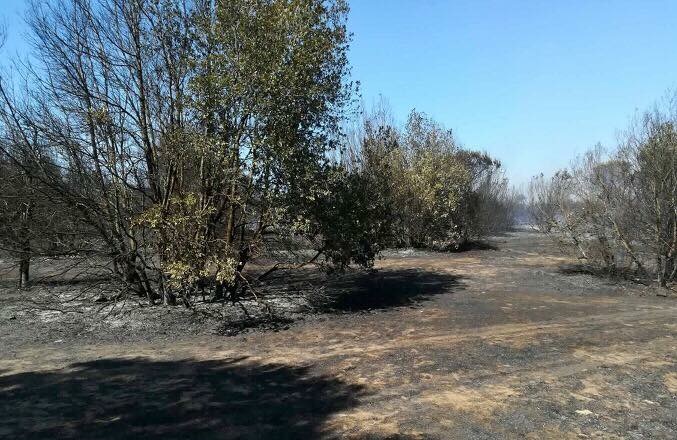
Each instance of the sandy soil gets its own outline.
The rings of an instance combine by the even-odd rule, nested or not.
[[[60,323],[32,323],[29,316],[10,314],[11,304],[0,302],[5,312],[0,318],[0,438],[255,438],[458,439],[522,438],[545,439],[590,438],[677,439],[677,300],[657,297],[650,288],[603,280],[571,269],[573,264],[537,234],[521,232],[495,239],[491,248],[455,254],[395,251],[379,262],[379,274],[353,282],[360,285],[337,301],[331,312],[317,314],[290,325],[288,331],[255,331],[230,337],[209,334],[203,325],[163,328],[161,320],[132,333],[109,325],[106,331],[65,331]]]

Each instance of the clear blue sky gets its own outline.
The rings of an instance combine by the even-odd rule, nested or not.
[[[455,131],[459,139],[469,147],[484,149],[501,159],[514,182],[521,184],[540,171],[548,172],[566,165],[571,158],[598,142],[612,146],[617,130],[623,128],[637,109],[644,109],[677,85],[677,1],[550,0],[352,0],[349,26],[354,35],[350,58],[355,79],[361,81],[364,101],[368,105],[382,95],[388,99],[398,120],[403,121],[411,108],[424,111]],[[25,31],[20,21],[24,0],[0,0],[0,12],[9,26],[9,42],[0,57],[25,50],[21,35]]]
[[[465,145],[487,150],[502,160],[510,176],[518,183],[527,181],[531,175],[565,166],[572,157],[598,142],[610,147],[615,142],[617,130],[624,128],[637,109],[644,110],[677,85],[677,1],[637,0],[633,1],[589,0],[353,0],[349,24],[354,36],[351,57],[355,77],[361,81],[363,97],[367,105],[381,94],[388,98],[398,119],[403,120],[411,108],[424,111],[454,130]]]

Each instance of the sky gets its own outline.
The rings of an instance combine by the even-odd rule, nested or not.
[[[350,58],[354,77],[361,81],[363,100],[368,107],[381,95],[388,100],[398,120],[403,121],[412,108],[424,112],[454,131],[460,141],[467,147],[485,150],[500,159],[512,181],[521,185],[540,172],[548,173],[567,165],[572,158],[599,142],[608,147],[615,146],[617,132],[625,127],[636,112],[647,109],[677,85],[677,1],[547,0],[352,0],[349,26],[354,35]]]
[[[646,109],[668,92],[677,88],[677,0],[644,0],[640,1],[600,0],[352,0],[348,26],[353,35],[350,56],[353,78],[360,81],[362,98],[367,108],[382,96],[388,101],[397,120],[403,123],[412,108],[424,112],[455,132],[458,139],[467,147],[487,151],[502,161],[508,175],[515,184],[521,185],[540,172],[549,173],[568,164],[571,159],[599,142],[613,148],[618,130],[623,129],[637,111]],[[8,26],[9,38],[0,58],[28,50],[24,42],[25,27],[21,23],[24,0],[0,0],[0,14]]]

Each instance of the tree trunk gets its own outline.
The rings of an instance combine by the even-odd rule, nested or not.
[[[170,306],[172,306],[176,305],[176,297],[173,293],[168,290],[163,291],[163,305]]]
[[[23,289],[27,288],[30,280],[29,274],[30,268],[30,257],[24,257],[20,260],[19,269],[19,289]]]
[[[29,200],[24,203],[24,209],[21,215],[21,225],[20,229],[21,237],[21,252],[19,255],[20,260],[19,269],[19,288],[23,289],[27,288],[30,281],[29,270],[30,272],[31,246],[31,241],[30,237],[31,233],[30,224],[32,220],[32,213],[33,203]],[[27,184],[30,184],[30,180],[28,180]]]
[[[665,263],[663,258],[660,255],[656,257],[657,273],[657,282],[659,287],[664,288],[666,287],[667,283],[667,281],[665,275]]]

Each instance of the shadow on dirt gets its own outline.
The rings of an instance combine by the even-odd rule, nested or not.
[[[250,300],[248,305],[242,306],[247,312],[238,319],[228,319],[220,324],[215,333],[227,336],[233,336],[253,330],[279,331],[289,329],[295,322],[314,316],[336,313],[347,314],[383,310],[400,307],[414,307],[423,302],[430,300],[433,296],[452,292],[463,286],[460,277],[445,273],[410,269],[395,270],[391,269],[366,272],[356,271],[328,277],[319,271],[291,274],[287,277],[272,277],[259,292],[260,299],[276,306],[269,309],[269,314],[258,304],[254,305]],[[279,304],[290,303],[291,299],[297,301],[298,309],[291,313]]]
[[[288,330],[293,323],[297,321],[292,318],[274,313],[270,315],[266,314],[259,316],[246,317],[242,319],[230,321],[222,324],[215,330],[216,334],[227,336],[234,336],[252,330],[272,331],[277,332],[283,330]]]
[[[69,277],[57,275],[35,277],[30,281],[29,288],[56,288],[60,287],[77,288],[91,288],[108,287],[117,283],[116,278],[111,275],[97,275],[80,275],[73,277]],[[0,288],[16,288],[18,283],[16,278],[7,278],[0,280]]]
[[[564,264],[557,267],[557,272],[564,275],[591,275],[600,276],[607,273],[600,270],[589,265],[585,264]]]
[[[79,438],[114,439],[140,438],[147,439],[218,439],[229,438],[281,439],[316,438],[321,435],[323,422],[333,413],[351,408],[365,392],[362,386],[347,384],[336,378],[311,374],[308,368],[276,364],[261,364],[249,362],[244,358],[219,361],[199,361],[190,359],[177,361],[154,361],[139,358],[131,359],[110,358],[90,362],[74,364],[68,369],[0,376],[0,433],[5,438]]]
[[[466,242],[453,252],[464,252],[476,250],[489,250],[496,251],[500,249],[496,244],[489,241],[482,240],[480,241],[472,241]]]
[[[329,286],[324,294],[311,298],[312,305],[321,312],[355,312],[386,309],[395,307],[412,306],[430,299],[433,296],[454,291],[461,286],[460,277],[449,274],[411,269],[407,270],[387,270],[370,273],[348,276]]]
[[[115,277],[111,274],[107,275],[82,275],[74,277],[66,277],[60,278],[52,276],[39,278],[32,280],[31,285],[36,286],[56,287],[61,286],[85,286],[90,285],[97,286],[103,284],[109,284],[117,281]]]
[[[646,284],[651,282],[650,278],[645,275],[633,270],[618,268],[612,271],[604,268],[582,263],[575,264],[568,264],[560,265],[557,270],[558,273],[569,276],[582,275],[588,275],[609,281],[622,281],[620,280],[631,281],[640,284]]]

